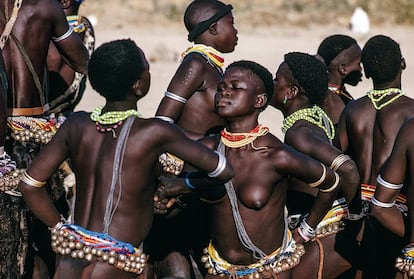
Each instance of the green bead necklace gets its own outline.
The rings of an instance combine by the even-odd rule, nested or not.
[[[403,96],[402,90],[398,88],[389,88],[387,89],[377,90],[371,89],[367,94],[372,103],[376,110],[380,110],[386,106],[392,103],[400,97]],[[379,104],[385,97],[395,93],[396,95],[387,101],[381,104]]]
[[[329,140],[332,141],[335,135],[335,131],[334,126],[331,120],[327,114],[318,106],[315,105],[311,108],[305,108],[297,111],[293,113],[287,117],[283,120],[282,131],[284,133],[286,133],[288,129],[292,127],[297,121],[301,120],[305,120],[315,125],[324,131]]]
[[[91,113],[90,116],[91,120],[92,120],[102,125],[110,125],[118,123],[124,120],[130,116],[134,115],[138,117],[141,117],[141,115],[137,110],[133,109],[128,110],[124,111],[110,111],[105,113],[101,115],[102,109],[103,109],[103,105],[96,107]]]

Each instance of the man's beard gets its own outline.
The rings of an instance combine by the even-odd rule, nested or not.
[[[360,71],[356,70],[351,72],[343,79],[343,82],[350,85],[355,86],[361,81],[362,81],[362,73]]]

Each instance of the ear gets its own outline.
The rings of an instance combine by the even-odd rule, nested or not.
[[[404,57],[402,57],[401,60],[401,69],[404,70],[406,69],[407,65],[406,66],[406,61]]]
[[[132,86],[132,88],[135,93],[138,97],[142,95],[141,88],[140,89],[141,85],[141,81],[139,80],[135,82]]]
[[[215,22],[211,24],[208,29],[210,34],[215,35],[217,35],[217,22]]]
[[[347,73],[347,68],[346,64],[340,64],[338,67],[338,71],[341,75],[345,76]]]
[[[267,104],[268,98],[267,94],[263,93],[261,94],[259,94],[256,99],[255,108],[259,108],[259,109],[264,107]]]
[[[287,99],[291,100],[292,99],[296,98],[296,97],[299,93],[299,89],[298,86],[294,85],[293,85],[288,89],[287,94]]]

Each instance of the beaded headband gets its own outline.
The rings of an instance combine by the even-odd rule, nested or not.
[[[195,38],[202,34],[203,32],[207,30],[212,23],[216,22],[223,17],[229,13],[230,13],[233,8],[232,5],[228,4],[222,10],[218,12],[210,18],[197,24],[189,33],[188,36],[188,41],[193,42]]]

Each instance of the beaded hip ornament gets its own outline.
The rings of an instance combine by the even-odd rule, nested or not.
[[[410,243],[402,249],[402,253],[403,255],[399,257],[397,257],[396,261],[395,266],[399,271],[405,275],[404,277],[405,279],[407,275],[410,278],[414,278],[414,243]]]
[[[141,274],[146,264],[147,257],[141,250],[134,247],[131,244],[119,241],[107,234],[93,232],[76,225],[59,223],[51,230],[52,247],[55,252],[62,255],[69,255],[73,258],[85,259],[89,261],[98,260],[112,265],[118,269],[137,274]]]

